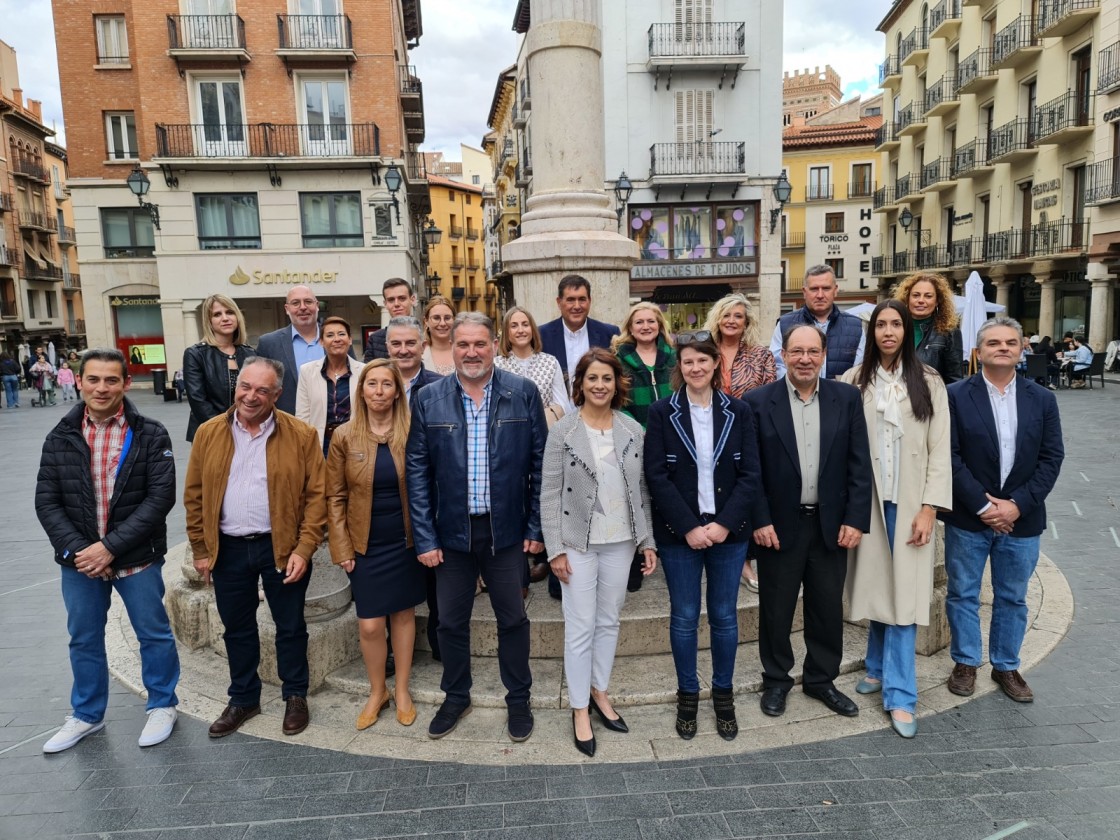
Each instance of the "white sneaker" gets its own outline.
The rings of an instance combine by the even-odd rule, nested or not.
[[[105,725],[104,721],[93,724],[84,722],[72,716],[68,716],[58,732],[43,745],[43,752],[48,754],[61,752],[70,748],[87,736],[103,729]]]
[[[177,719],[177,709],[173,707],[160,707],[147,712],[148,718],[138,741],[140,747],[148,747],[161,743],[169,738],[171,734]]]

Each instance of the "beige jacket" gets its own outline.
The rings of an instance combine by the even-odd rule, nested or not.
[[[908,545],[913,521],[924,503],[943,510],[952,509],[952,483],[949,410],[946,390],[941,377],[928,368],[925,377],[931,392],[933,415],[928,423],[918,422],[911,413],[908,399],[902,404],[903,426],[899,470],[899,493],[893,555],[888,541],[882,501],[879,449],[876,438],[877,411],[874,389],[869,387],[862,395],[874,473],[871,529],[863,537],[858,547],[848,552],[848,568],[845,589],[849,620],[869,619],[892,625],[929,624],[929,607],[933,589],[934,540],[921,547]],[[859,368],[853,368],[839,378],[853,385]]]
[[[327,384],[321,373],[323,361],[317,360],[300,365],[296,395],[295,417],[315,428],[319,436],[321,449],[325,434],[327,411]],[[359,374],[365,365],[361,362],[349,357],[351,374],[349,382],[351,406],[357,398],[356,392]]]

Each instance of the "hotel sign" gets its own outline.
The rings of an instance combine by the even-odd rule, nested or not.
[[[757,262],[753,260],[713,262],[645,262],[633,265],[629,277],[634,280],[681,279],[719,278],[758,274]]]
[[[251,284],[306,285],[337,282],[340,272],[322,271],[274,271],[252,270],[251,274],[246,272],[238,265],[235,271],[228,279],[231,285],[240,286]]]

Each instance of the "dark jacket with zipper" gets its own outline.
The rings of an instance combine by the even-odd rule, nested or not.
[[[962,333],[958,327],[946,332],[939,332],[931,328],[924,335],[915,351],[922,362],[938,372],[946,386],[962,379],[963,357]]]
[[[183,363],[184,382],[191,411],[185,440],[192,443],[198,426],[210,419],[224,413],[232,404],[232,390],[229,385],[229,369],[226,354],[214,346],[202,341],[184,350]],[[243,367],[245,360],[254,354],[253,348],[247,345],[238,345],[235,349],[237,369]]]
[[[49,432],[43,446],[35,493],[36,513],[54,549],[56,563],[73,567],[75,554],[100,540],[114,558],[110,567],[115,570],[162,561],[167,550],[166,517],[174,506],[176,490],[174,457],[168,432],[159,421],[140,415],[133,404],[125,398],[125,419],[132,436],[114,484],[105,537],[99,537],[91,462],[91,452],[81,429],[86,406],[80,402]]]

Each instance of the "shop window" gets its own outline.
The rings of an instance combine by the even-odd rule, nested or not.
[[[304,248],[360,247],[364,244],[362,224],[362,210],[359,192],[342,193],[300,193],[301,227]]]

